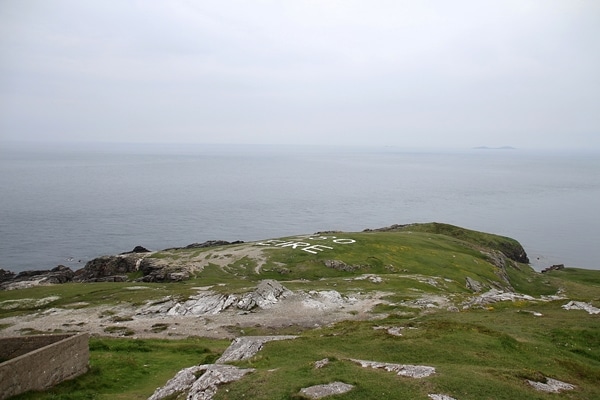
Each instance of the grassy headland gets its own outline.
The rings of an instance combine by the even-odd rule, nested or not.
[[[91,338],[90,372],[43,393],[26,393],[17,399],[145,399],[179,369],[215,360],[228,345],[229,340],[194,337],[171,339],[148,339],[122,316],[120,311],[169,298],[183,302],[196,294],[201,286],[222,294],[241,294],[251,291],[261,280],[274,279],[294,292],[335,291],[345,298],[372,296],[376,301],[363,317],[309,327],[290,318],[286,325],[235,323],[227,328],[234,335],[299,334],[298,340],[270,342],[252,359],[233,363],[239,366],[256,368],[255,372],[218,390],[215,399],[298,399],[300,388],[339,380],[356,386],[352,391],[333,397],[337,399],[428,399],[428,393],[442,393],[457,399],[552,399],[558,395],[535,391],[526,380],[542,381],[546,376],[575,385],[575,390],[561,392],[560,399],[600,399],[600,315],[561,307],[572,299],[600,308],[600,271],[567,269],[540,274],[521,261],[527,256],[516,240],[442,224],[416,224],[369,232],[332,232],[201,249],[181,249],[157,252],[147,256],[178,270],[187,268],[192,278],[182,282],[71,283],[0,292],[0,334],[7,332],[17,318],[32,318],[57,309],[85,310],[92,314],[103,310],[103,322],[131,329],[130,337],[117,338],[109,331]],[[363,368],[349,359],[435,366],[436,374],[423,380],[401,377],[387,371]],[[466,285],[468,280],[478,283],[483,293],[491,289],[525,295],[509,301],[472,302],[479,295]],[[62,331],[85,331],[87,325],[74,320]],[[314,369],[314,362],[326,358],[331,361],[324,368]],[[155,321],[156,331],[169,328]],[[388,328],[395,328],[401,335],[391,334]]]

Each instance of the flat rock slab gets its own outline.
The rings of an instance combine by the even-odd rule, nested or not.
[[[428,394],[428,397],[433,400],[456,400],[456,399],[447,395],[441,394]]]
[[[527,380],[528,383],[537,390],[552,393],[558,393],[564,390],[571,390],[576,389],[574,385],[557,380],[550,378],[546,378],[546,383]]]
[[[231,344],[216,362],[217,364],[247,359],[255,355],[259,351],[261,350],[264,344],[271,341],[295,339],[298,336],[288,335],[284,335],[280,336],[251,336],[239,337],[233,340]]]
[[[397,364],[389,363],[382,363],[380,362],[351,359],[351,361],[359,364],[363,367],[367,368],[368,367],[376,369],[383,369],[390,372],[394,372],[398,375],[403,376],[414,378],[422,378],[427,377],[435,373],[435,368],[430,366],[408,365]]]
[[[600,309],[597,308],[593,306],[589,303],[587,303],[576,301],[570,301],[570,302],[562,306],[563,309],[568,310],[583,310],[593,315],[596,314],[600,314]]]
[[[354,386],[343,382],[331,382],[333,383],[312,386],[310,387],[301,389],[300,392],[303,395],[308,397],[312,399],[319,399],[327,396],[346,393],[354,388]]]

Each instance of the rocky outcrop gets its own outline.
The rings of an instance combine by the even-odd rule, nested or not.
[[[156,390],[148,400],[160,400],[166,398],[171,398],[178,393],[187,394],[187,400],[208,400],[212,399],[220,385],[241,379],[243,376],[254,371],[251,367],[244,369],[228,365],[208,364],[187,368],[181,371],[164,386]]]
[[[133,254],[144,253],[150,253],[151,251],[142,246],[138,246],[140,245],[136,246],[135,245],[134,249],[128,252],[121,253],[121,255]]]
[[[583,302],[575,301],[570,301],[570,302],[562,306],[563,309],[568,310],[582,310],[587,312],[592,315],[596,314],[600,314],[600,309],[593,306],[592,304]]]
[[[260,282],[255,290],[244,295],[228,294],[223,294],[208,290],[202,290],[184,302],[179,302],[171,298],[167,298],[155,303],[149,304],[138,310],[138,314],[145,315],[160,313],[170,316],[197,316],[216,315],[232,307],[245,311],[249,311],[257,307],[265,309],[270,307],[292,293],[292,292],[275,280],[265,280]]]
[[[193,249],[213,247],[240,244],[245,243],[242,241],[238,241],[230,242],[222,240],[211,240],[200,243],[193,243],[183,247],[175,247],[162,250],[165,251],[178,250],[187,249]]]
[[[542,270],[541,273],[545,273],[551,271],[557,270],[561,270],[565,268],[565,265],[563,264],[555,264],[557,265],[553,265]]]
[[[337,394],[342,394],[352,390],[355,386],[342,382],[337,381],[328,384],[324,384],[312,386],[307,388],[302,388],[299,393],[311,399],[321,399],[321,398]]]
[[[325,260],[324,263],[327,268],[336,269],[334,270],[349,272],[353,272],[358,270],[362,268],[362,266],[358,265],[349,265],[340,260]]]
[[[264,344],[271,341],[287,340],[296,339],[298,336],[290,335],[284,335],[282,336],[249,336],[239,337],[233,340],[231,344],[228,348],[216,362],[219,363],[223,363],[235,361],[245,360],[252,357],[263,348]]]
[[[515,301],[519,300],[530,301],[537,301],[534,297],[528,295],[512,292],[508,292],[492,289],[478,296],[474,297],[462,305],[464,310],[476,306],[481,306],[481,307],[498,302],[507,301]]]
[[[469,277],[466,277],[466,287],[476,293],[481,292],[484,288],[484,287],[480,282]]]
[[[180,266],[181,267],[166,264],[163,260],[154,258],[144,258],[139,261],[139,270],[143,273],[143,277],[137,280],[145,282],[176,282],[185,280],[190,278],[190,269]]]
[[[0,270],[0,289],[7,290],[26,288],[35,286],[65,283],[73,280],[75,273],[68,267],[60,265],[50,270],[43,270],[25,271],[18,274],[15,274],[9,271]]]
[[[2,269],[0,269],[0,284],[11,281],[16,275],[14,272]]]
[[[368,361],[362,360],[353,359],[349,360],[361,365],[364,369],[368,367],[376,369],[383,369],[389,372],[394,372],[398,374],[396,375],[414,378],[422,378],[430,376],[436,372],[435,368],[430,366],[410,365],[377,362],[373,361]]]
[[[118,256],[104,256],[96,258],[86,263],[86,265],[81,269],[76,271],[74,281],[79,282],[92,282],[115,281],[122,281],[127,280],[126,274],[134,272],[138,270],[138,258],[133,256],[126,256],[120,255]]]
[[[294,339],[296,336],[253,336],[236,338],[215,364],[207,364],[195,366],[181,370],[164,386],[156,389],[154,393],[148,400],[159,400],[167,398],[172,398],[178,394],[186,395],[188,400],[211,400],[216,393],[219,386],[225,383],[232,382],[240,379],[245,375],[254,371],[251,367],[244,369],[222,363],[233,361],[244,360],[253,356],[262,349],[263,345],[269,341]]]
[[[558,393],[565,390],[575,390],[575,385],[574,385],[557,380],[551,378],[545,377],[545,382],[540,382],[529,380],[526,381],[537,390],[550,393]]]
[[[237,302],[236,307],[242,310],[249,311],[257,307],[265,309],[277,303],[281,299],[293,293],[277,281],[273,280],[262,280],[254,291],[245,295]]]

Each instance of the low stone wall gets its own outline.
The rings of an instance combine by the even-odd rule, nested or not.
[[[89,359],[89,335],[85,333],[74,335],[42,335],[18,337],[0,338],[0,400],[6,399],[12,396],[32,390],[43,390],[51,387],[65,380],[79,376],[87,371]]]

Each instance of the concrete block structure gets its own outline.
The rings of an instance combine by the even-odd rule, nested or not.
[[[86,372],[89,364],[89,334],[81,334],[39,335],[31,336],[0,338],[0,400],[6,399],[21,393],[33,390],[45,390],[65,380],[74,378]]]

